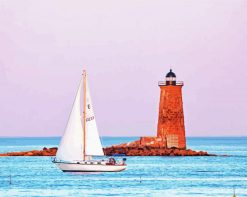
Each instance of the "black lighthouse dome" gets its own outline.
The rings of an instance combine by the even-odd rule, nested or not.
[[[169,70],[171,71],[167,73],[166,78],[166,85],[176,85],[176,75],[172,70],[172,69]]]
[[[170,70],[171,71],[167,73],[166,78],[169,77],[167,78],[171,77],[175,77],[176,79],[176,76],[174,72],[173,73],[171,68]]]

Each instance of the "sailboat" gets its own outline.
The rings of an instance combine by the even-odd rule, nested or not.
[[[55,157],[53,161],[57,166],[60,169],[64,172],[117,172],[122,171],[126,169],[126,164],[124,159],[120,162],[116,162],[115,158],[109,158],[109,160],[93,160],[93,156],[104,156],[104,154],[97,127],[95,118],[88,84],[87,75],[86,71],[83,71],[83,77],[80,82],[79,86],[73,106],[69,118],[64,134],[62,138]],[[81,113],[81,92],[83,92],[83,109],[83,113]]]

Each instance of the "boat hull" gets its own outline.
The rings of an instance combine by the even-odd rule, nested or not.
[[[54,162],[57,166],[60,169],[64,172],[118,172],[122,171],[126,169],[126,165],[116,165],[98,164],[91,164],[73,163],[68,163],[58,162]]]

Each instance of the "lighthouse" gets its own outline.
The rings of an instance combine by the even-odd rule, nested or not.
[[[160,88],[160,93],[159,110],[157,132],[157,136],[146,136],[140,137],[140,139],[133,142],[129,142],[127,146],[140,147],[147,147],[160,148],[160,150],[168,149],[173,148],[182,149],[186,149],[186,142],[184,120],[183,105],[182,96],[182,92],[183,82],[176,80],[176,74],[170,69],[166,76],[165,80],[159,82],[158,84]],[[160,154],[166,154],[164,153],[157,153]]]
[[[170,72],[168,72],[164,81],[160,81],[158,84],[160,88],[160,94],[159,111],[158,120],[157,133],[157,137],[165,140],[167,148],[171,148],[174,147],[182,149],[186,149],[186,140],[185,135],[184,116],[183,109],[182,92],[182,88],[185,83],[176,81],[176,75],[170,68]]]

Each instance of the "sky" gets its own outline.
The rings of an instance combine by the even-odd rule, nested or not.
[[[177,80],[184,82],[183,93],[185,124],[187,136],[246,136],[247,132],[247,53],[247,0],[189,0],[185,1],[177,0],[131,0],[119,1],[113,0],[99,1],[23,0],[0,0],[0,136],[61,136],[64,131],[83,69],[87,69],[95,114],[100,134],[104,136],[155,136],[157,127],[159,99],[160,92],[157,81],[165,80],[166,74],[171,67],[177,76]]]

